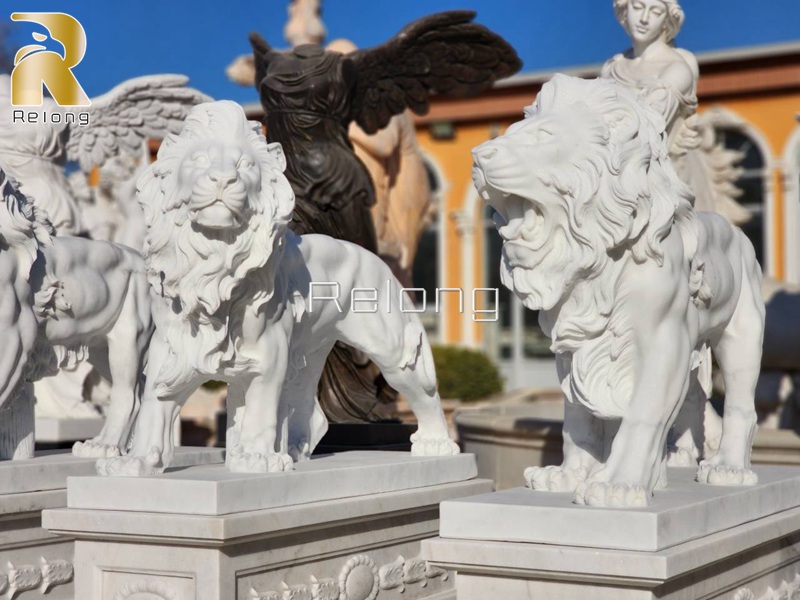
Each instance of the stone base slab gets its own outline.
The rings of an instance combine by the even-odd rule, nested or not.
[[[295,465],[295,471],[259,474],[231,472],[221,464],[186,470],[174,470],[163,475],[148,477],[71,477],[68,483],[68,507],[78,509],[118,510],[175,514],[218,515],[289,506],[418,488],[472,479],[477,473],[474,455],[431,457],[417,457],[403,452],[351,451],[316,457]]]
[[[593,548],[654,551],[670,547],[793,508],[800,505],[800,470],[796,467],[754,467],[760,482],[754,486],[730,487],[703,485],[694,481],[696,468],[668,469],[669,488],[657,491],[649,507],[638,509],[587,508],[572,503],[572,494],[534,491],[527,488],[518,488],[446,502],[442,507],[441,538],[552,544]]]
[[[557,496],[525,490],[512,490],[442,503],[441,536],[422,543],[422,557],[438,568],[458,571],[457,600],[557,598],[561,600],[777,600],[800,595],[800,496],[795,496],[795,506],[775,511],[790,490],[779,482],[791,482],[800,478],[800,469],[757,469],[764,491],[752,488],[751,508],[741,500],[742,488],[716,488],[710,508],[704,501],[686,504],[668,520],[657,516],[668,506],[677,506],[667,499],[647,509],[613,510],[576,506],[571,511],[550,512]],[[565,543],[524,541],[543,532],[547,520],[560,527]],[[493,528],[482,528],[490,539],[464,539],[473,536],[485,521]],[[621,549],[617,546],[640,546],[647,538],[657,549]],[[510,523],[517,523],[517,541],[495,539],[510,536]],[[688,524],[693,524],[700,535],[682,534]],[[724,527],[719,512],[734,524]],[[593,545],[577,545],[582,536]],[[492,521],[485,509],[494,504]],[[610,545],[600,546],[603,532]],[[748,518],[748,514],[767,513],[759,518]],[[489,502],[489,496],[498,496],[497,502]],[[672,476],[671,486],[681,478]],[[777,498],[770,499],[770,488]],[[648,538],[645,533],[661,535]],[[624,541],[627,534],[634,542]],[[457,504],[458,511],[448,510]]]
[[[64,508],[67,501],[66,482],[69,475],[92,473],[96,459],[81,459],[72,456],[69,451],[42,452],[30,460],[0,462],[0,559],[0,595],[3,599],[29,600],[46,598],[50,600],[72,600],[80,597],[74,593],[73,585],[74,567],[74,542],[70,537],[57,536],[43,529],[41,525],[42,509]],[[183,466],[225,460],[222,449],[198,448],[177,448],[175,462]]]
[[[0,515],[3,511],[3,505],[6,500],[4,494],[18,494],[26,492],[60,489],[67,488],[67,477],[94,475],[96,459],[74,457],[69,450],[37,452],[35,458],[12,461],[0,461]],[[189,447],[177,447],[172,467],[178,469],[192,465],[199,465],[224,462],[224,450],[219,448]]]
[[[466,480],[421,485],[421,480],[405,477],[401,468],[395,483],[418,487],[218,515],[76,508],[47,510],[43,515],[45,527],[51,532],[75,538],[75,597],[84,600],[149,597],[206,600],[455,600],[453,573],[435,568],[420,558],[420,543],[438,534],[440,502],[451,499],[486,492],[492,488],[491,481],[470,479],[475,470],[474,457],[452,457],[437,464],[438,478],[451,479],[459,475]],[[208,469],[199,467],[184,470],[186,482],[195,474],[202,480]],[[293,473],[270,478],[279,488]],[[375,465],[363,459],[363,480]],[[249,475],[258,490],[263,476]],[[167,489],[172,489],[170,476],[160,476]]]

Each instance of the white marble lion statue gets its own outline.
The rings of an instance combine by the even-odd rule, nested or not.
[[[143,386],[144,364],[149,340],[154,328],[151,316],[149,289],[144,261],[138,253],[124,246],[81,238],[55,237],[53,227],[43,212],[0,169],[0,323],[6,341],[0,364],[0,458],[30,458],[33,452],[33,397],[31,383],[67,364],[84,357],[112,382],[109,412],[101,433],[92,440],[76,444],[73,454],[86,457],[101,457],[118,455],[125,450]]]
[[[545,85],[523,120],[511,126],[505,135],[474,148],[474,182],[481,196],[493,207],[495,224],[503,241],[501,279],[531,310],[539,310],[541,327],[551,337],[565,399],[564,464],[525,470],[526,483],[535,490],[574,492],[575,503],[602,506],[645,506],[656,487],[666,486],[665,441],[689,390],[699,388],[696,370],[706,346],[711,348],[725,378],[726,394],[723,432],[718,453],[698,466],[697,481],[723,485],[748,485],[758,481],[750,466],[751,443],[755,428],[754,390],[759,372],[765,311],[760,292],[761,273],[752,246],[742,232],[715,213],[695,213],[690,189],[679,179],[668,157],[662,117],[638,101],[628,89],[610,80],[585,80],[558,75]]]
[[[242,109],[235,103],[225,101],[198,105],[187,119],[180,135],[167,136],[155,161],[138,181],[138,195],[148,225],[145,253],[152,290],[156,328],[150,347],[145,390],[129,455],[97,462],[100,475],[140,475],[163,471],[173,458],[172,424],[185,400],[204,380],[215,379],[229,383],[227,465],[234,472],[267,472],[291,470],[295,461],[307,459],[328,427],[314,395],[326,357],[335,342],[342,341],[361,350],[378,365],[389,384],[405,395],[419,420],[418,430],[411,439],[414,455],[448,455],[458,453],[458,446],[451,441],[438,397],[432,356],[426,335],[406,298],[404,312],[398,300],[399,285],[389,269],[377,256],[355,245],[321,235],[296,236],[286,229],[294,207],[294,194],[284,174],[285,160],[281,144],[267,144],[258,123],[248,122]]]

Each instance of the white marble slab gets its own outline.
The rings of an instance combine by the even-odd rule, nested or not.
[[[573,504],[571,494],[538,492],[523,488],[446,501],[441,506],[440,536],[445,539],[454,539],[553,544],[564,546],[644,551],[657,551],[797,507],[800,503],[800,467],[754,467],[760,482],[753,487],[730,487],[702,485],[694,481],[695,469],[669,469],[669,489],[656,491],[649,507],[638,509],[593,508]]]
[[[81,441],[93,438],[99,434],[106,420],[98,416],[97,418],[36,418],[35,423],[35,441],[45,443],[52,443],[76,441]]]
[[[0,461],[0,495],[62,489],[67,488],[67,477],[90,475],[95,472],[96,459],[74,457],[69,450],[41,451],[32,459],[10,461]],[[175,468],[183,468],[190,465],[201,465],[224,462],[224,450],[217,448],[193,447],[178,447],[176,452],[173,464]]]
[[[296,465],[295,471],[280,473],[252,474],[232,473],[222,465],[203,466],[171,471],[159,476],[131,478],[119,477],[70,477],[68,481],[68,508],[200,515],[221,515],[427,487],[472,479],[477,475],[475,456],[466,454],[438,457],[412,457],[410,453],[365,451],[352,451],[316,457]]]

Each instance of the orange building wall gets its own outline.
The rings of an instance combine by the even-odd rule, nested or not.
[[[740,117],[761,134],[769,148],[769,156],[765,157],[768,167],[771,171],[773,195],[772,248],[775,278],[782,279],[785,275],[785,250],[784,227],[785,211],[782,174],[777,163],[783,158],[782,154],[790,136],[797,125],[796,116],[800,110],[800,92],[796,93],[774,94],[767,96],[753,96],[731,99],[720,102],[703,102],[699,108],[701,112],[713,106],[720,106]]]
[[[464,314],[459,314],[456,294],[445,294],[445,316],[443,341],[452,343],[464,341],[462,333],[465,319],[474,328],[475,342],[482,341],[482,328],[480,323],[474,323],[472,319],[472,289],[466,289],[462,275],[466,260],[472,263],[473,287],[483,287],[486,266],[482,264],[484,255],[483,238],[481,226],[484,201],[477,202],[472,217],[474,241],[473,256],[462,256],[462,236],[452,215],[466,208],[465,203],[472,189],[471,169],[472,165],[471,149],[504,130],[508,123],[483,123],[457,124],[455,138],[448,140],[433,139],[427,127],[419,127],[417,131],[420,146],[437,164],[442,171],[447,189],[443,199],[441,234],[445,236],[444,278],[442,287],[461,287],[464,291]]]

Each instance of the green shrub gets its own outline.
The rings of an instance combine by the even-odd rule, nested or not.
[[[441,397],[451,399],[459,399],[464,402],[476,401],[501,392],[504,387],[497,367],[487,356],[476,350],[453,346],[433,346],[432,350],[438,379],[438,390]]]

